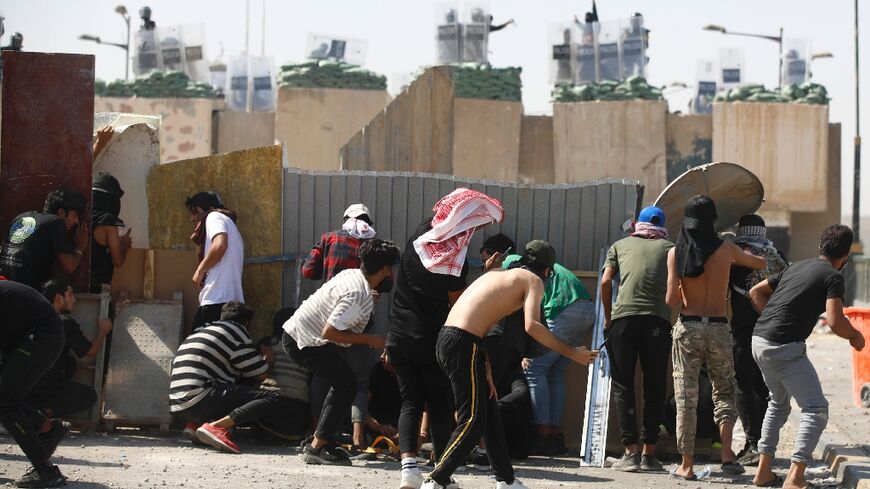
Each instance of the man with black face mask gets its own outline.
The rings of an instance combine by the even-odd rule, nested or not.
[[[520,309],[524,311],[525,332],[544,346],[582,365],[587,365],[598,355],[598,351],[590,351],[584,346],[572,347],[559,340],[541,321],[540,312],[545,282],[551,274],[555,263],[555,251],[550,244],[538,239],[527,244],[520,260],[520,266],[508,270],[486,273],[465,290],[451,309],[444,326],[440,330],[437,341],[436,356],[439,366],[450,380],[456,404],[458,425],[452,435],[446,449],[428,479],[423,485],[423,489],[446,488],[451,482],[451,475],[461,465],[483,434],[496,481],[496,488],[526,488],[515,477],[505,441],[497,403],[497,392],[493,383],[489,362],[486,356],[483,338],[501,319]]]

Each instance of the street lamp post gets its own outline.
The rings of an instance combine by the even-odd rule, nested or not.
[[[783,29],[784,28],[780,27],[778,36],[765,35],[748,33],[744,33],[727,31],[725,27],[713,24],[710,24],[703,27],[703,30],[718,32],[722,33],[724,35],[730,35],[759,38],[770,40],[778,43],[779,49],[779,86],[782,86],[782,69]]]
[[[854,0],[854,26],[855,48],[855,90],[856,132],[854,140],[854,159],[852,224],[852,228],[856,239],[860,244],[860,192],[861,170],[861,147],[860,124],[860,88],[859,77],[860,73],[859,68],[859,33],[858,0]]]
[[[127,30],[127,38],[125,44],[104,41],[98,36],[83,34],[77,38],[81,40],[90,41],[100,44],[115,46],[125,50],[125,54],[126,58],[125,63],[125,80],[129,82],[130,39],[130,17],[125,6],[119,5],[115,8],[115,12],[122,16],[126,24]]]

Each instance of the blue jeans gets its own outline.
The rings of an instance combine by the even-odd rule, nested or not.
[[[569,359],[556,352],[549,351],[542,356],[532,359],[526,373],[532,402],[535,425],[561,426],[564,412],[565,388],[564,375]],[[593,302],[577,300],[552,320],[547,320],[548,329],[565,343],[574,346],[578,345],[590,331],[594,323],[594,306]]]

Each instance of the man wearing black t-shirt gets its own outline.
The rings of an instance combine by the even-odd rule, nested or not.
[[[6,280],[0,280],[0,317],[4,318],[0,324],[0,422],[13,437],[32,465],[25,475],[14,483],[19,487],[53,487],[62,484],[66,480],[57,467],[50,462],[50,458],[68,429],[60,420],[51,420],[23,400],[33,386],[50,368],[57,358],[63,346],[64,334],[58,315],[47,300],[37,291],[23,284]]]
[[[98,319],[98,332],[93,342],[83,335],[80,325],[71,316],[75,306],[75,298],[72,289],[66,281],[59,279],[52,279],[44,284],[42,292],[44,297],[49,300],[61,319],[65,335],[65,340],[60,355],[52,367],[33,388],[26,398],[28,404],[40,410],[48,417],[61,417],[91,409],[97,400],[95,388],[71,380],[77,366],[76,360],[68,354],[71,350],[78,358],[86,357],[96,358],[102,347],[105,338],[112,328],[112,321],[107,318]]]
[[[86,205],[85,198],[80,193],[67,189],[58,189],[48,194],[42,213],[32,211],[23,213],[16,217],[10,228],[8,236],[0,248],[0,274],[11,280],[25,284],[37,290],[50,278],[56,259],[65,274],[72,275],[80,265],[89,240],[87,225],[82,221]],[[70,240],[69,232],[78,225],[75,241]]]
[[[761,314],[756,324],[752,341],[752,352],[770,391],[770,399],[762,427],[758,448],[761,455],[754,483],[759,486],[771,486],[779,482],[771,468],[781,429],[787,420],[791,409],[790,401],[793,397],[801,409],[801,419],[796,436],[795,451],[791,457],[791,467],[782,486],[787,489],[802,488],[807,486],[804,474],[807,464],[812,461],[812,453],[827,423],[828,406],[816,371],[806,354],[806,340],[812,332],[820,313],[825,312],[830,329],[839,336],[849,340],[851,346],[858,351],[863,349],[865,341],[861,333],[853,327],[843,313],[844,279],[840,272],[847,263],[853,239],[852,229],[842,225],[833,225],[824,230],[821,237],[819,257],[798,262],[750,289],[750,298]]]

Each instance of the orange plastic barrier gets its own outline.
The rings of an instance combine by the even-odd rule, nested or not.
[[[854,398],[856,405],[870,408],[870,344],[860,352],[853,350],[853,386]],[[853,326],[861,332],[869,344],[870,342],[870,308],[850,307],[844,309],[844,313],[850,320]]]

